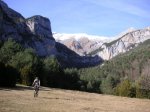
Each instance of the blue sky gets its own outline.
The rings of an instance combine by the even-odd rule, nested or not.
[[[52,31],[54,32],[63,33],[86,33],[92,35],[109,36],[113,36],[117,35],[121,32],[131,27],[133,27],[139,29],[144,28],[150,26],[150,0],[4,0],[8,5],[8,6],[21,13],[25,18],[30,17],[34,15],[41,15],[49,18],[51,22]]]

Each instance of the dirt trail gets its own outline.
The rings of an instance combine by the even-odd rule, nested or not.
[[[33,95],[33,90],[25,87],[19,87],[21,88],[9,89],[1,89],[0,87],[0,112],[150,112],[150,100],[144,99],[127,98],[107,95],[103,95],[91,93],[82,92],[76,91],[64,90],[56,89],[42,88],[42,90],[41,90],[38,98],[34,98]]]

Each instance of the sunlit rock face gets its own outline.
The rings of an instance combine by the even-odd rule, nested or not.
[[[47,18],[37,15],[38,16],[29,17],[31,18],[26,19],[26,23],[32,33],[37,37],[34,41],[34,44],[33,45],[35,49],[36,49],[38,54],[41,56],[47,56],[52,54],[56,54],[57,50],[56,52],[55,45],[55,41],[54,39],[51,31],[50,20]]]
[[[72,50],[81,56],[84,56],[99,48],[102,44],[108,41],[108,37],[98,36],[89,35],[82,33],[84,34],[68,34],[54,33],[53,35],[56,41],[61,43],[68,47],[68,48]]]
[[[54,40],[53,36],[52,35],[50,23],[50,20],[48,18],[37,15],[38,16],[29,17],[31,18],[26,19],[26,22],[32,33],[37,35],[40,36],[44,37],[49,38],[52,40]]]
[[[121,53],[123,53],[132,49],[137,46],[141,43],[148,39],[150,39],[150,29],[149,27],[147,28],[138,30],[131,28],[123,32],[119,35],[115,37],[113,37],[114,39],[107,37],[97,36],[93,36],[85,34],[64,34],[54,33],[54,37],[56,40],[57,41],[63,44],[81,56],[91,55],[93,56],[97,55],[103,59],[106,60],[108,60],[116,56]]]
[[[105,44],[102,46],[100,46],[104,49],[96,54],[100,55],[99,56],[106,60],[108,60],[112,58],[121,53],[123,53],[132,49],[135,47],[139,46],[138,45],[146,40],[150,39],[150,28],[144,28],[146,29],[137,30],[130,32],[127,33],[119,38],[120,39],[115,40],[115,42],[111,42],[114,44]]]

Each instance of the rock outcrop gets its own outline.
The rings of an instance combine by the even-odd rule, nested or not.
[[[60,43],[57,43],[53,37],[52,33],[51,28],[50,20],[48,18],[37,15],[26,19],[20,14],[7,6],[4,2],[0,0],[0,41],[5,41],[9,39],[7,38],[11,38],[23,45],[26,48],[30,48],[34,49],[38,56],[42,57],[46,57],[52,55],[56,56],[63,67],[85,67],[94,66],[101,63],[102,61],[100,57],[96,56],[91,57],[85,56],[83,57],[77,54],[73,51],[69,49],[65,46]]]
[[[103,50],[99,52],[95,53],[97,54],[101,57],[106,60],[108,60],[112,58],[121,53],[127,52],[128,51],[139,45],[141,43],[149,39],[150,39],[150,28],[144,28],[146,29],[137,30],[130,32],[127,33],[121,37],[116,40],[115,40],[110,43],[104,43],[101,47]]]
[[[0,39],[4,41],[8,39],[8,38],[12,38],[24,45],[22,46],[34,48],[35,50],[39,56],[46,56],[57,53],[56,52],[55,45],[55,41],[52,35],[51,30],[50,23],[49,19],[46,18],[41,16],[34,16],[30,18],[26,19],[20,14],[7,6],[3,1],[0,1]]]
[[[51,28],[51,24],[48,18],[40,16],[41,15],[36,15],[38,16],[34,16],[26,19],[26,22],[27,24],[30,29],[30,31],[34,34],[39,36],[40,38],[40,35],[43,39],[43,37],[47,38],[51,38],[49,39],[54,40],[54,39],[52,35]]]
[[[55,47],[55,39],[53,37],[51,30],[50,22],[49,19],[38,15],[36,16],[34,16],[26,19],[26,23],[32,33],[36,38],[36,41],[33,41],[33,46],[35,50],[36,48],[37,53],[41,56],[47,56],[52,54],[56,54],[57,51]]]
[[[63,44],[69,48],[70,49],[74,51],[78,54],[82,56],[92,55],[93,56],[97,55],[103,59],[106,60],[108,60],[116,56],[121,53],[124,53],[132,49],[137,46],[141,43],[148,39],[150,39],[150,28],[140,29],[142,30],[136,30],[132,28],[131,28],[124,32],[123,32],[116,37],[116,39],[112,40],[110,39],[109,41],[107,37],[106,37],[103,39],[102,40],[100,36],[90,36],[90,39],[88,35],[70,34],[59,34],[55,33],[54,36],[55,40]]]
[[[95,36],[84,34],[64,34],[54,33],[53,35],[56,41],[61,43],[68,47],[68,48],[72,50],[81,56],[85,56],[93,51],[97,49],[101,46],[102,46],[102,44],[108,41],[107,38],[108,37]]]

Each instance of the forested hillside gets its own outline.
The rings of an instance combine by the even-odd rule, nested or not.
[[[21,46],[21,44],[19,44],[11,38],[7,40],[9,41],[1,42],[0,47],[0,86],[15,86],[16,83],[19,83],[27,85],[31,85],[35,77],[37,76],[40,78],[41,82],[42,85],[45,86],[56,87],[70,89],[79,89],[78,86],[75,86],[75,83],[79,80],[74,78],[76,78],[76,73],[75,75],[73,71],[74,76],[70,75],[69,72],[65,74],[63,70],[57,60],[54,56],[44,57],[40,57],[35,53],[34,49],[27,49]]]
[[[90,91],[98,92],[108,94],[114,94],[122,96],[137,97],[150,97],[150,72],[149,68],[150,64],[150,40],[147,40],[134,49],[130,51],[123,54],[121,54],[110,60],[103,63],[102,65],[92,68],[81,69],[79,72],[81,79],[87,82],[87,89]]]

